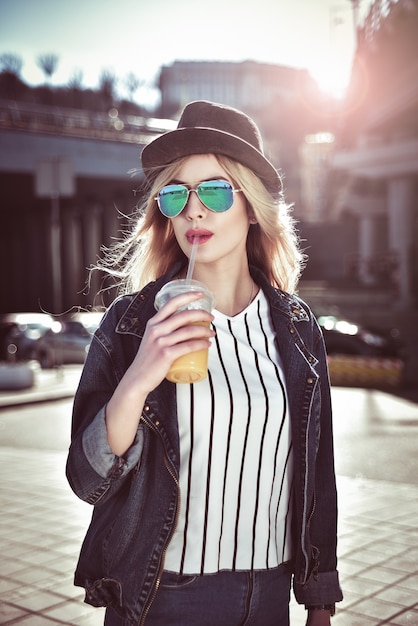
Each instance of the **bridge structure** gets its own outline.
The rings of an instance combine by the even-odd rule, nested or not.
[[[98,271],[89,275],[88,269],[96,262],[102,245],[107,245],[129,227],[129,219],[136,211],[144,179],[140,163],[140,154],[144,145],[163,132],[173,127],[173,121],[120,115],[115,108],[104,114],[5,101],[0,101],[0,182],[1,198],[0,221],[0,255],[3,275],[0,292],[0,312],[44,310],[58,314],[74,306],[91,307],[101,304],[97,297],[102,277]],[[110,291],[107,301],[115,294]]]

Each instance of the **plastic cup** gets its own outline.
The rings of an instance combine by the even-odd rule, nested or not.
[[[196,280],[188,279],[176,279],[164,285],[160,291],[156,294],[155,301],[155,307],[158,310],[174,297],[181,294],[193,292],[203,292],[203,297],[179,308],[178,310],[188,310],[193,309],[209,311],[210,313],[214,305],[214,296],[210,290],[202,283]],[[166,377],[169,381],[177,383],[194,383],[207,378],[208,348],[187,354],[175,360],[171,366]],[[195,322],[196,325],[209,326],[209,323],[203,322]]]

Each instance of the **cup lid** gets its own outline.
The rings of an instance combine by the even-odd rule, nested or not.
[[[186,293],[195,292],[201,292],[204,294],[202,297],[186,306],[180,308],[179,310],[196,309],[201,309],[203,308],[208,311],[211,311],[215,304],[215,299],[213,294],[204,283],[193,279],[176,279],[165,284],[156,295],[154,304],[157,310],[161,308],[171,299],[176,296]]]

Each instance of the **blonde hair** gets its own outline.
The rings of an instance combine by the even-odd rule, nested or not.
[[[264,273],[272,285],[290,293],[295,291],[303,267],[304,255],[300,250],[293,220],[290,214],[290,208],[282,198],[274,199],[257,176],[247,167],[223,155],[215,155],[222,168],[226,171],[236,186],[241,189],[247,201],[248,211],[255,216],[257,223],[250,226],[247,241],[247,254],[249,264],[257,267]],[[139,290],[146,284],[171,270],[176,263],[187,264],[187,259],[177,242],[170,219],[162,215],[158,208],[155,197],[159,190],[174,179],[181,166],[188,157],[183,157],[165,168],[156,176],[143,204],[139,207],[133,230],[123,239],[110,248],[103,250],[104,256],[96,267],[117,278],[120,293],[130,293]]]

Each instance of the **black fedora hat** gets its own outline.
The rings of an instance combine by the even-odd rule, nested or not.
[[[194,101],[185,106],[176,129],[163,134],[145,147],[142,152],[141,157],[143,170],[148,179],[152,179],[155,175],[156,170],[167,165],[184,156],[209,153],[225,155],[245,165],[257,174],[269,191],[273,193],[281,192],[282,186],[281,179],[276,169],[264,155],[261,135],[254,121],[244,113],[234,108],[207,101]]]

